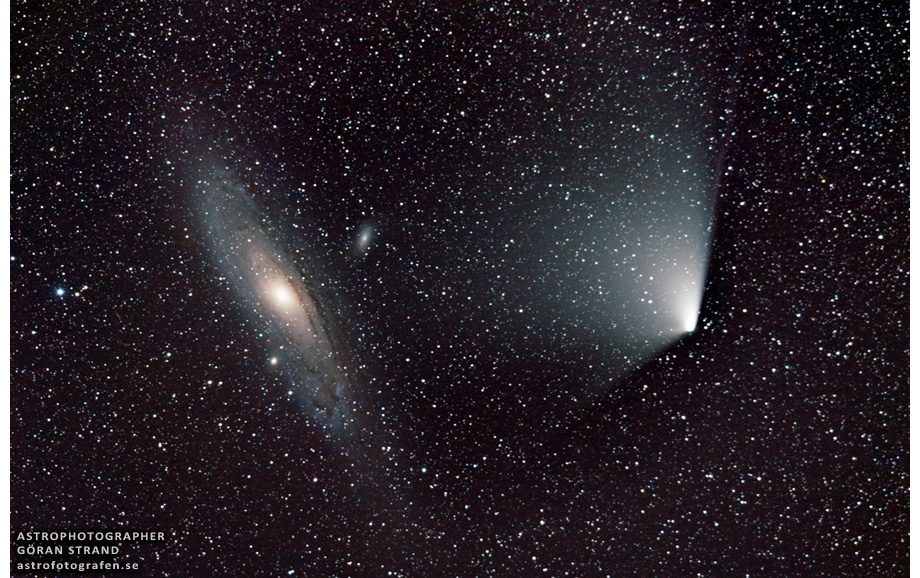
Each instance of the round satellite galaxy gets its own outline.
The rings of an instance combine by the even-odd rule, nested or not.
[[[228,280],[253,327],[263,333],[267,356],[280,371],[289,385],[288,395],[295,399],[318,423],[334,431],[343,432],[351,419],[348,377],[337,357],[333,339],[317,292],[301,274],[295,261],[286,253],[282,244],[272,237],[258,208],[242,183],[227,169],[211,161],[202,167],[193,185],[202,225],[202,236],[223,276]]]

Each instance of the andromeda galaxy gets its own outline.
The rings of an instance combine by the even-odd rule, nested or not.
[[[295,262],[271,235],[259,210],[240,181],[228,169],[212,164],[201,170],[195,183],[196,201],[201,216],[203,240],[209,247],[223,277],[227,279],[256,331],[265,342],[266,354],[288,382],[288,395],[293,398],[320,424],[334,431],[341,431],[350,421],[348,376],[341,366],[315,290],[301,275]]]

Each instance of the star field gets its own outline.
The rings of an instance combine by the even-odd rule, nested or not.
[[[908,568],[908,8],[875,3],[506,3],[452,4],[101,3],[78,6],[15,2],[11,9],[11,516],[13,530],[91,528],[165,531],[168,540],[137,554],[143,576],[901,576]],[[235,200],[211,202],[210,170],[224,171]]]

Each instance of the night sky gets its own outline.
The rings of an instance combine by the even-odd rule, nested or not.
[[[165,530],[168,540],[136,554],[145,576],[834,576],[904,576],[908,559],[908,4],[876,3],[359,3],[107,2],[51,3],[14,1],[11,11],[12,528]]]

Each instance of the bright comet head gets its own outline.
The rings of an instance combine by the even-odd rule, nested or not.
[[[683,329],[688,333],[692,333],[696,329],[698,317],[698,311],[696,308],[685,310],[683,317]]]
[[[703,259],[690,255],[678,260],[673,268],[656,271],[654,278],[656,283],[653,293],[657,295],[667,323],[662,329],[662,334],[666,334],[675,339],[683,335],[692,333],[696,330],[702,304],[705,271],[699,263]]]
[[[673,323],[678,334],[688,334],[696,330],[702,299],[702,281],[694,279],[689,280],[685,279],[678,283],[675,292],[673,304]]]

